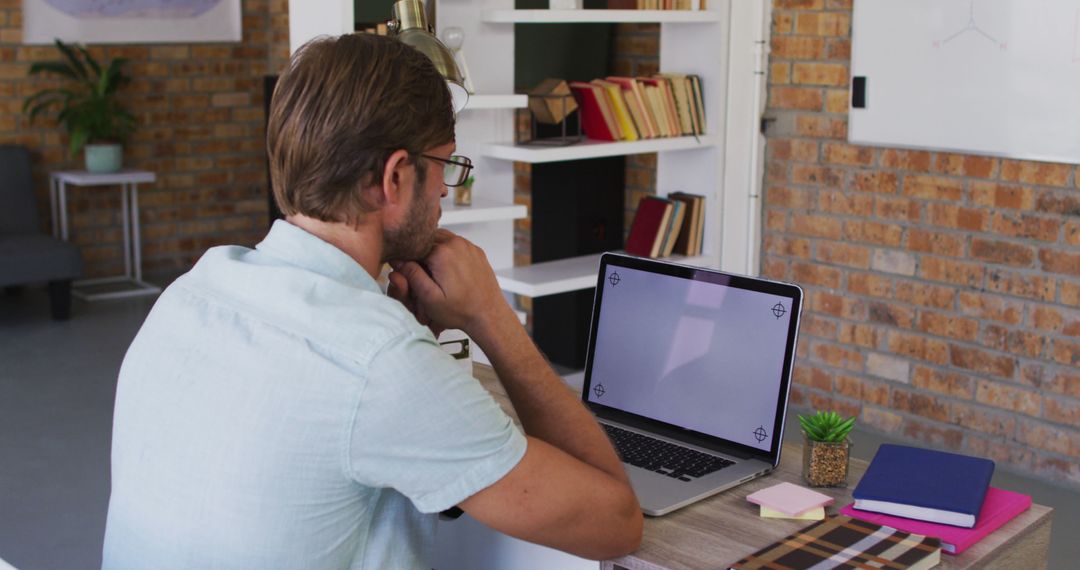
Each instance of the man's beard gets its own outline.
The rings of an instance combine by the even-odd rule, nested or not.
[[[384,260],[399,260],[406,261],[423,259],[428,255],[434,244],[434,238],[438,223],[432,223],[433,209],[431,202],[424,196],[424,180],[417,179],[413,189],[412,202],[403,225],[393,230],[384,230]]]

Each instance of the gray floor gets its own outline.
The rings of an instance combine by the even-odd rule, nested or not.
[[[109,445],[116,374],[127,347],[152,305],[153,297],[88,303],[76,300],[71,321],[57,324],[48,318],[48,299],[42,290],[28,290],[18,297],[0,295],[0,558],[22,570],[98,568],[109,490]],[[1080,494],[997,469],[994,485],[1031,494],[1036,502],[1055,507],[1051,553],[1051,569],[1076,569],[1080,551],[1075,529],[1080,528]],[[856,432],[855,455],[868,460],[886,438],[873,434]],[[793,427],[787,437],[798,437]]]
[[[109,492],[109,454],[112,410],[117,371],[124,354],[153,301],[153,297],[111,302],[85,303],[75,300],[72,320],[60,323],[50,321],[48,299],[43,291],[28,290],[18,297],[0,296],[0,520],[0,557],[21,570],[98,568]]]

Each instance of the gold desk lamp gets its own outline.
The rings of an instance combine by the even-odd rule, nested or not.
[[[439,72],[446,80],[452,96],[455,113],[460,112],[467,104],[469,95],[464,85],[463,76],[456,63],[453,53],[435,36],[433,28],[428,24],[422,0],[398,0],[392,7],[392,19],[387,24],[391,36],[421,52],[431,60]]]

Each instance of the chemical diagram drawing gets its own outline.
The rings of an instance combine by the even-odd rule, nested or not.
[[[1007,50],[1008,46],[1007,42],[1002,41],[995,37],[979,26],[976,20],[975,6],[976,0],[970,0],[969,9],[969,19],[966,26],[944,39],[933,43],[933,48],[940,48],[948,44],[954,40],[969,33],[974,33],[997,46],[1002,50]]]

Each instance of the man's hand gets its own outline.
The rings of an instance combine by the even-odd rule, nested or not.
[[[394,272],[389,275],[396,299],[400,298],[421,318],[435,326],[461,329],[477,343],[491,361],[516,410],[529,440],[525,456],[506,476],[460,503],[462,509],[489,527],[522,539],[595,559],[620,556],[636,549],[641,541],[643,521],[638,503],[623,467],[609,440],[583,405],[563,384],[540,354],[506,302],[483,250],[447,230],[439,230],[431,254],[419,263],[391,261]]]
[[[429,327],[436,339],[445,329],[434,324],[423,309],[417,305],[416,299],[412,296],[406,277],[400,272],[394,271],[388,275],[388,282],[387,295],[402,303],[414,316],[420,324]]]
[[[436,234],[434,247],[426,259],[420,261],[390,261],[391,268],[389,294],[402,302],[413,312],[421,323],[440,330],[450,328],[461,329],[479,342],[498,320],[513,315],[503,296],[493,271],[482,249],[463,238],[445,229],[439,229]]]

